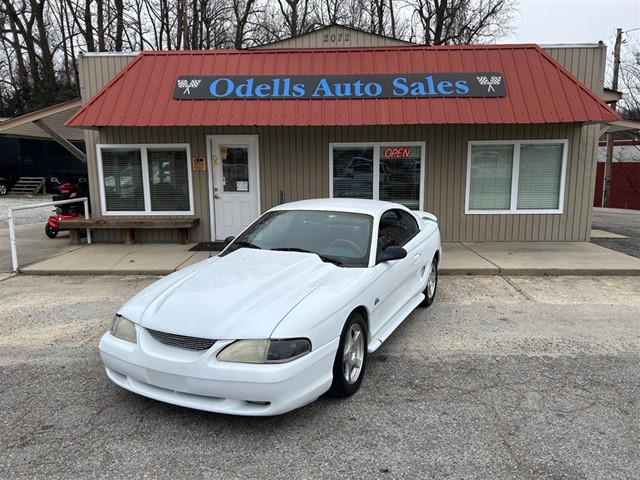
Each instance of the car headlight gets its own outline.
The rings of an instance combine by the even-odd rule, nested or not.
[[[225,347],[217,356],[217,360],[228,362],[260,364],[271,363],[283,363],[291,361],[304,355],[311,351],[311,342],[307,339],[299,338],[297,339],[273,340],[268,339],[250,340],[239,340]]]
[[[123,340],[128,341],[133,343],[137,343],[137,336],[135,327],[134,323],[122,315],[116,314],[113,319],[112,324],[110,331],[112,335]]]

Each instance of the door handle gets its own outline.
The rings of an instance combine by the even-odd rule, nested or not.
[[[421,259],[422,255],[421,253],[416,253],[413,258],[414,258],[414,263],[419,263]]]

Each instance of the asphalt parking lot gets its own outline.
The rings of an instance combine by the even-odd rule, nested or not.
[[[281,479],[517,478],[616,479],[636,478],[640,467],[640,277],[442,277],[436,302],[431,308],[415,312],[371,359],[361,391],[347,401],[325,398],[289,414],[271,418],[244,418],[218,415],[171,406],[131,394],[110,383],[103,372],[96,345],[119,305],[154,279],[147,277],[59,277],[15,276],[0,282],[1,330],[0,341],[0,479],[158,478]]]

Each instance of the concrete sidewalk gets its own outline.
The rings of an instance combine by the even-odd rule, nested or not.
[[[626,255],[586,242],[501,242],[463,243],[454,242],[443,244],[443,260],[439,272],[445,275],[640,275],[640,259]],[[45,275],[85,275],[106,274],[129,275],[165,275],[217,253],[188,251],[192,245],[160,244],[141,244],[129,245],[104,243],[78,246],[73,250],[60,253],[50,258],[20,268],[22,274]]]

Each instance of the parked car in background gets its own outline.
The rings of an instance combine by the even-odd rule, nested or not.
[[[10,172],[4,165],[0,163],[0,195],[6,195],[12,187],[15,180],[13,175]]]
[[[134,297],[115,314],[110,331],[103,336],[98,347],[109,378],[123,388],[147,397],[177,405],[219,413],[259,416],[280,414],[306,405],[328,391],[344,398],[358,391],[366,370],[368,355],[377,349],[417,306],[429,306],[435,299],[442,244],[436,217],[428,213],[412,211],[399,204],[373,200],[337,198],[309,200],[280,205],[265,213],[234,239],[230,238],[220,255],[181,270],[154,283]]]

